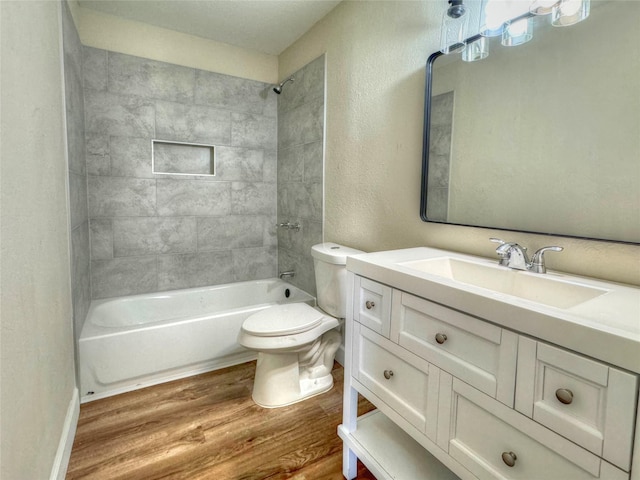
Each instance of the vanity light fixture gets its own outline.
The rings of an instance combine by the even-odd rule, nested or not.
[[[571,26],[586,19],[589,15],[590,11],[590,0],[561,0],[559,4],[553,7],[552,12],[552,26]]]
[[[467,39],[468,35],[469,14],[468,9],[463,3],[463,0],[448,0],[449,7],[445,11],[442,18],[441,35],[441,40],[440,44],[442,53],[447,54],[462,52],[466,46],[465,40]]]
[[[480,36],[476,40],[468,41],[466,48],[462,53],[462,60],[466,62],[471,62],[481,60],[487,57],[489,53],[489,40],[484,37]]]
[[[560,4],[560,0],[536,0],[531,3],[529,10],[531,14],[538,15],[544,15],[551,14],[554,7]]]
[[[504,46],[517,46],[525,43],[529,41],[533,38],[533,19],[529,17],[527,18],[519,19],[511,21],[505,23],[505,28],[503,32],[501,44]]]
[[[514,17],[510,13],[510,2],[506,2],[503,0],[482,0],[480,12],[479,33],[485,37],[493,37],[502,35],[505,29],[505,22]]]
[[[443,12],[441,31],[440,51],[444,54],[463,52],[463,60],[469,62],[483,59],[488,56],[488,42],[480,42],[478,37],[487,37],[502,36],[501,43],[505,46],[518,46],[533,39],[533,17],[550,14],[552,26],[568,26],[573,25],[587,18],[590,12],[590,0],[532,0],[527,4],[526,0],[466,0],[470,2],[477,1],[480,5],[480,11],[473,12],[478,29],[468,38],[467,33],[470,15],[468,6],[464,5],[462,0],[447,0],[449,7]]]

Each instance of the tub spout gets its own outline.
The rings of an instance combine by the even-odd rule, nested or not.
[[[282,279],[287,278],[291,278],[295,276],[295,271],[287,271],[285,272],[280,272],[279,274],[279,278]]]

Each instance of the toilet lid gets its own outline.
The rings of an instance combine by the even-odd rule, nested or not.
[[[321,324],[323,316],[323,314],[314,308],[305,303],[293,303],[274,306],[261,311],[254,314],[245,320],[242,327],[247,333],[258,336],[270,336],[291,335],[305,332]]]

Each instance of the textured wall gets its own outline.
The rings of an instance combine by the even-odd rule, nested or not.
[[[68,157],[70,215],[71,241],[71,276],[74,319],[74,337],[78,339],[91,301],[90,280],[90,259],[89,228],[87,202],[87,177],[85,165],[84,97],[83,92],[82,58],[83,54],[77,31],[66,2],[62,2],[62,17],[66,116],[66,125]]]
[[[325,57],[323,55],[293,74],[295,81],[287,83],[278,99],[278,222],[300,223],[302,228],[298,231],[281,228],[278,231],[278,259],[279,271],[296,271],[296,276],[289,281],[315,296],[316,291],[313,262],[310,252],[313,245],[322,242],[323,202],[323,166]]]
[[[77,0],[73,1],[75,15],[80,18],[79,31],[83,45],[156,60],[189,67],[271,83],[276,83],[278,76],[277,56],[254,51],[215,41],[113,16],[78,6]]]
[[[85,122],[91,249],[92,297],[99,298],[274,277],[277,269],[276,207],[276,148],[277,122],[276,97],[269,84],[86,47],[84,53]],[[216,177],[156,175],[151,172],[151,138],[216,145]]]
[[[495,258],[495,245],[488,241],[488,237],[500,237],[526,245],[531,252],[550,243],[564,245],[562,254],[549,257],[549,268],[623,282],[640,284],[640,249],[636,246],[567,238],[560,238],[484,229],[424,223],[419,216],[425,63],[429,55],[438,49],[440,19],[447,2],[344,1],[279,57],[280,78],[297,70],[324,52],[327,56],[327,77],[325,163],[325,239],[370,251],[419,246],[433,246]]]
[[[0,195],[2,240],[0,254],[2,269],[0,279],[2,314],[1,320],[0,369],[1,398],[0,478],[5,479],[49,479],[74,387],[73,346],[67,191],[68,172],[64,144],[64,117],[60,11],[60,3],[48,1],[0,2],[1,59],[0,100],[2,106],[0,150]]]

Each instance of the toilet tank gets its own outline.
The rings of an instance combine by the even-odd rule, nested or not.
[[[312,256],[314,260],[314,265],[317,293],[317,302],[319,307],[324,311],[333,317],[342,318],[346,318],[347,286],[347,278],[346,261],[348,256],[360,254],[365,252],[333,243],[323,243],[312,246]]]

